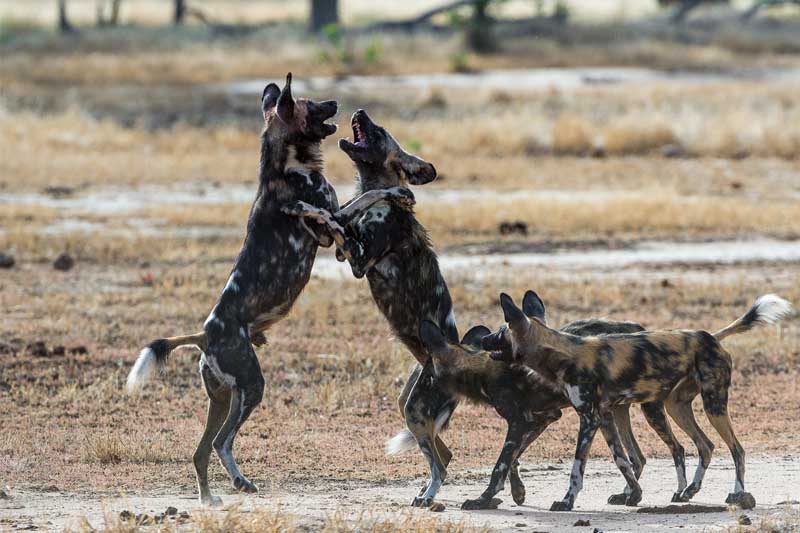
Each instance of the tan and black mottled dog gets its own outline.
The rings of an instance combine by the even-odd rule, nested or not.
[[[482,348],[493,351],[492,358],[528,365],[566,393],[581,419],[569,489],[563,500],[554,502],[551,511],[570,510],[581,487],[587,456],[597,430],[601,430],[619,468],[631,489],[626,504],[635,506],[641,499],[641,490],[631,465],[621,445],[618,431],[613,419],[613,408],[624,404],[666,401],[677,390],[698,387],[707,417],[730,449],[736,469],[736,483],[726,502],[748,508],[755,507],[755,498],[744,490],[745,452],[734,434],[727,408],[732,369],[731,356],[711,333],[701,330],[662,330],[637,333],[580,337],[549,328],[539,318],[545,305],[534,291],[525,293],[522,310],[516,306],[510,296],[502,293],[500,299],[506,324],[493,334],[482,337]],[[745,331],[758,324],[775,323],[792,311],[790,302],[773,295],[759,297],[747,313],[716,334],[719,338]],[[704,469],[684,491],[687,500],[699,490]]]

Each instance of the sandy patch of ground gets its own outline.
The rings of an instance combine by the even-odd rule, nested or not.
[[[501,495],[504,501],[497,510],[465,512],[459,509],[462,500],[479,495],[488,479],[487,471],[460,474],[442,488],[440,501],[448,508],[435,519],[498,531],[551,531],[572,530],[577,520],[589,520],[591,527],[606,532],[655,530],[709,531],[735,526],[742,512],[732,509],[718,510],[730,488],[733,475],[732,462],[718,453],[707,475],[703,489],[696,499],[696,512],[663,514],[640,512],[646,508],[667,506],[675,485],[675,474],[670,460],[658,459],[649,461],[643,475],[644,499],[638,508],[613,507],[605,503],[607,496],[622,487],[622,480],[611,461],[596,459],[588,465],[585,485],[573,512],[555,513],[548,511],[550,503],[561,495],[568,481],[569,463],[541,463],[524,466],[523,476],[528,488],[527,500],[523,506],[515,505],[507,492]],[[334,515],[346,520],[361,520],[365,514],[382,519],[405,517],[407,513],[434,514],[426,510],[410,510],[407,506],[424,480],[383,483],[370,483],[331,479],[304,486],[290,482],[280,486],[266,487],[255,497],[223,493],[224,506],[246,512],[266,507],[278,509],[294,517],[294,524],[315,528]],[[120,512],[159,514],[170,506],[190,515],[203,512],[192,493],[173,494],[160,487],[152,495],[136,494],[117,496],[59,492],[10,491],[12,499],[0,501],[1,526],[14,530],[33,525],[40,529],[55,530],[77,526],[84,516],[97,528],[103,525],[105,516],[118,516]],[[796,502],[800,496],[800,458],[769,456],[748,460],[748,487],[758,502],[757,509],[744,512],[756,526],[765,520],[773,522],[795,518],[800,510]]]

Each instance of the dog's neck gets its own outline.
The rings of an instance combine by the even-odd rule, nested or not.
[[[521,346],[525,364],[534,368],[546,370],[552,372],[557,372],[563,365],[571,362],[574,350],[580,345],[585,343],[585,339],[577,336],[551,329],[537,319],[530,319],[530,326],[525,338],[515,342],[521,342]]]
[[[371,190],[378,190],[407,185],[404,181],[396,176],[391,174],[385,170],[379,171],[372,171],[358,168],[358,173],[356,177],[357,183],[357,188],[360,195]]]
[[[314,142],[307,144],[291,144],[281,140],[272,139],[268,131],[262,135],[262,145],[259,178],[262,183],[268,182],[272,177],[281,176],[291,172],[296,172],[308,176],[315,172],[322,173],[323,165],[320,142]]]

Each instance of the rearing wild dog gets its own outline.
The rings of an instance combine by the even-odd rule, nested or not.
[[[395,441],[393,449],[413,446],[414,438],[428,461],[431,472],[430,480],[413,501],[414,506],[430,506],[447,475],[446,468],[453,454],[437,435],[448,421],[459,400],[440,387],[435,378],[429,355],[418,334],[421,320],[432,320],[452,342],[459,342],[451,298],[426,232],[411,211],[380,203],[362,213],[346,228],[348,235],[345,245],[339,247],[348,258],[355,277],[366,276],[375,302],[388,321],[394,333],[412,353],[422,367],[413,372],[399,400],[399,405],[411,434],[401,442]],[[362,109],[352,116],[353,142],[341,138],[339,146],[354,162],[358,171],[358,186],[361,192],[385,189],[407,184],[421,185],[435,180],[436,171],[433,165],[404,151],[386,129],[374,123]],[[324,223],[318,212],[299,202],[287,208],[287,213],[310,217]]]
[[[336,114],[339,105],[334,101],[316,102],[306,99],[294,99],[291,92],[291,73],[282,91],[274,84],[267,85],[262,95],[262,112],[265,125],[261,138],[261,153],[258,190],[248,218],[246,236],[231,273],[219,299],[205,322],[202,333],[154,341],[142,351],[128,377],[128,389],[136,389],[157,367],[165,362],[171,350],[180,345],[193,344],[201,347],[200,372],[209,401],[206,426],[194,457],[200,500],[208,504],[218,504],[222,501],[210,492],[207,475],[208,464],[212,447],[216,451],[236,490],[254,493],[258,488],[240,472],[232,453],[233,443],[239,429],[262,399],[265,382],[251,340],[288,314],[294,302],[309,280],[318,245],[330,246],[333,240],[326,228],[283,213],[279,207],[289,202],[301,200],[334,212],[339,210],[335,192],[322,174],[321,141],[336,131],[336,125],[325,123]],[[395,194],[385,193],[359,198],[352,203],[354,208],[361,208],[380,199],[395,199]],[[409,202],[410,193],[396,198],[403,206]]]
[[[566,392],[581,421],[569,489],[563,500],[554,502],[550,509],[555,511],[570,510],[581,487],[587,456],[597,429],[601,430],[618,466],[631,490],[627,504],[635,506],[641,499],[641,490],[630,463],[621,447],[619,435],[612,416],[613,406],[666,400],[675,389],[690,381],[696,382],[709,420],[731,451],[736,471],[734,491],[728,495],[726,502],[750,509],[756,504],[753,496],[744,490],[745,462],[744,451],[735,436],[727,410],[728,394],[731,382],[732,359],[713,334],[700,330],[664,330],[590,337],[579,337],[548,328],[536,315],[545,306],[535,292],[527,291],[523,301],[523,309],[519,309],[508,295],[502,293],[500,299],[506,323],[497,332],[482,338],[482,348],[495,352],[493,357],[525,364]],[[766,295],[759,298],[747,313],[719,332],[719,337],[746,330],[759,323],[774,323],[792,311],[790,303],[774,295]],[[700,486],[693,483],[684,490],[691,497]]]

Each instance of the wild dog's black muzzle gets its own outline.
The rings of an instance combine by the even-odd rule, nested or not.
[[[510,343],[505,337],[503,330],[501,330],[486,336],[481,339],[481,345],[482,349],[489,352],[492,359],[509,363],[514,363],[514,356],[512,347]]]

